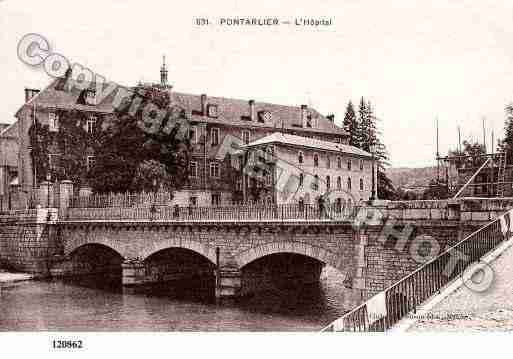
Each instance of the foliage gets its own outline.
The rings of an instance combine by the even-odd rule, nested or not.
[[[188,157],[190,146],[188,139],[181,139],[177,136],[180,126],[175,124],[184,117],[184,110],[171,106],[168,92],[151,88],[139,88],[116,109],[114,116],[97,116],[96,129],[90,133],[87,132],[87,121],[91,115],[84,111],[70,110],[56,110],[59,120],[59,131],[50,131],[48,125],[35,120],[29,131],[30,144],[38,182],[44,181],[49,173],[52,181],[68,179],[73,181],[78,188],[85,179],[95,192],[122,192],[130,190],[153,190],[155,179],[160,187],[170,189],[181,187],[187,179]],[[143,121],[143,112],[147,105],[153,105],[155,110],[160,110],[164,115],[161,122],[157,122],[156,131],[149,131]],[[86,163],[86,155],[95,155],[95,165],[89,172]],[[50,154],[52,158],[50,165]]]
[[[500,152],[504,151],[506,153],[508,166],[513,164],[513,102],[507,106],[505,110],[506,116],[505,123],[504,127],[505,135],[504,139],[498,141],[498,146],[497,150]]]
[[[458,149],[449,151],[449,157],[457,157],[450,160],[450,163],[455,165],[459,168],[464,167],[470,168],[479,167],[485,161],[485,157],[480,156],[485,154],[485,150],[484,145],[477,142],[472,143],[467,141],[463,141],[463,148],[460,152]],[[457,156],[464,156],[460,158]]]
[[[71,110],[67,111],[61,110],[54,111],[59,119],[59,131],[50,131],[49,126],[36,120],[29,130],[30,145],[32,149],[32,156],[38,182],[44,181],[49,174],[51,181],[71,180],[79,186],[87,174],[86,161],[85,156],[89,153],[93,154],[100,146],[101,140],[101,136],[99,132],[87,133],[86,129],[88,116],[87,114],[81,111]],[[98,119],[97,125],[101,127],[101,119]],[[52,155],[52,159],[50,164],[50,155]]]
[[[141,87],[130,97],[125,99],[116,111],[115,118],[112,123],[104,132],[104,140],[102,146],[102,152],[98,154],[95,168],[90,179],[94,190],[98,192],[120,192],[130,190],[153,190],[153,181],[148,177],[154,175],[159,186],[172,190],[183,186],[187,180],[190,145],[186,135],[183,139],[178,136],[180,130],[185,130],[175,123],[184,117],[184,110],[171,106],[169,94],[152,87],[147,88]],[[150,117],[155,120],[150,124],[151,128],[144,122],[146,106],[154,106],[154,112],[150,112]],[[134,112],[133,106],[142,99],[142,101]],[[162,117],[157,119],[157,111],[161,111]]]
[[[389,166],[389,156],[385,146],[379,137],[380,134],[377,129],[376,118],[373,113],[373,110],[370,101],[368,102],[362,97],[360,101],[358,113],[359,114],[358,123],[359,123],[356,138],[358,138],[359,143],[358,147],[368,152],[372,152],[377,163],[377,194],[379,199],[391,199],[395,198],[395,190],[392,182],[387,176],[385,171],[387,166]]]
[[[448,187],[445,185],[439,183],[434,179],[432,179],[429,184],[429,188],[424,191],[422,195],[422,199],[426,200],[441,199],[445,199],[449,197]]]
[[[349,145],[357,147],[359,146],[359,125],[357,117],[355,113],[353,105],[350,100],[347,105],[345,114],[343,122],[343,126],[344,130],[348,133],[349,137]]]
[[[173,180],[166,170],[165,165],[155,160],[146,160],[138,164],[131,186],[133,190],[140,192],[145,190],[152,189],[155,191],[163,189],[168,191],[172,186],[169,184],[173,183]]]

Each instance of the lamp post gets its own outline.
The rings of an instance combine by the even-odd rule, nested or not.
[[[375,182],[375,158],[374,154],[377,146],[373,145],[371,147],[370,145],[371,159],[372,179],[372,184],[371,195],[370,200],[373,201],[376,199]]]
[[[49,171],[46,175],[47,187],[47,208],[51,207],[50,206],[50,194],[51,174]]]

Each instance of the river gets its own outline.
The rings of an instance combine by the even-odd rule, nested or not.
[[[281,291],[260,293],[236,302],[218,304],[209,296],[203,296],[200,291],[178,291],[173,288],[154,288],[136,293],[128,293],[120,287],[104,285],[97,281],[31,281],[0,284],[0,330],[5,331],[317,331],[353,307],[358,295],[342,285],[343,277],[333,268],[325,266],[319,284]]]

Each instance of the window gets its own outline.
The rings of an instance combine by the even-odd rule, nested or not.
[[[350,176],[347,180],[347,189],[350,190],[351,190],[352,184],[351,185],[351,180]]]
[[[337,189],[340,190],[341,188],[341,178],[339,175],[337,178]]]
[[[212,128],[211,131],[211,145],[213,146],[217,146],[219,143],[219,128]]]
[[[258,114],[258,118],[259,122],[267,123],[271,121],[272,120],[272,116],[271,112],[267,111],[260,111]]]
[[[348,159],[347,166],[347,170],[350,171],[351,171],[352,163],[351,159]]]
[[[220,177],[219,164],[214,162],[213,161],[210,165],[210,177],[216,177],[216,178]]]
[[[304,159],[303,157],[303,153],[304,152],[300,151],[298,153],[298,160],[299,164],[302,164]]]
[[[95,132],[96,127],[97,117],[95,116],[90,116],[87,121],[87,133],[92,134]]]
[[[190,142],[194,144],[197,143],[197,127],[195,126],[191,126],[189,130],[189,136]]]
[[[360,179],[359,182],[360,187],[360,191],[363,191],[364,189],[364,183],[363,179]]]
[[[193,196],[191,198],[190,196],[189,202],[191,206],[196,206],[197,204],[197,197]]]
[[[210,117],[214,118],[218,117],[218,106],[214,104],[209,104],[207,110],[209,118]]]
[[[364,162],[361,158],[360,163],[360,170],[363,171],[364,169]]]
[[[190,177],[195,178],[197,177],[197,162],[195,161],[191,161],[190,164]]]
[[[51,170],[54,170],[58,168],[60,163],[60,155],[58,154],[49,154],[49,166]]]
[[[272,181],[271,175],[272,174],[266,171],[264,174],[264,178],[265,184],[266,186],[270,186],[271,184],[271,179]]]
[[[212,194],[211,197],[211,202],[212,206],[220,206],[221,202],[221,198],[220,194]]]
[[[95,105],[96,103],[96,91],[92,89],[88,89],[87,91],[86,89],[86,104],[91,105]]]
[[[317,167],[318,167],[319,163],[318,153],[317,155],[316,152],[313,156],[314,162],[314,166]]]
[[[48,123],[49,127],[49,131],[54,132],[58,131],[59,127],[58,117],[56,113],[51,112],[48,116],[49,120]]]
[[[302,187],[303,185],[304,180],[304,176],[303,173],[300,173],[299,176],[299,186]]]
[[[86,160],[87,171],[91,171],[94,167],[95,163],[95,156],[88,156],[87,155]]]
[[[326,176],[326,187],[328,191],[330,188],[330,176],[328,176],[330,175]]]
[[[245,144],[249,144],[250,142],[250,131],[246,130],[244,130],[242,131],[242,135],[243,143]]]
[[[236,183],[237,191],[242,191],[242,180],[240,179],[238,179]]]
[[[314,180],[312,184],[312,189],[314,190],[318,190],[319,186],[319,179],[318,175],[315,175],[314,178]]]
[[[330,157],[328,154],[326,160],[327,167],[328,169],[331,168],[331,162]]]
[[[342,165],[341,157],[337,156],[337,166],[340,170],[341,169]]]

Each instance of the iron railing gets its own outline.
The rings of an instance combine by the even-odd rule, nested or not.
[[[354,332],[373,331],[385,331],[390,328],[409,313],[415,313],[419,305],[435,294],[440,293],[442,288],[462,274],[471,263],[475,262],[507,239],[501,229],[501,220],[506,221],[505,217],[510,217],[506,215],[501,218],[494,220],[427,262],[405,277],[377,295],[385,295],[386,315],[380,318],[372,317],[372,313],[367,307],[372,298],[352,310],[323,329],[323,331],[350,331]],[[465,260],[460,259],[465,256]]]
[[[158,221],[286,221],[290,220],[299,221],[309,220],[346,221],[354,219],[360,208],[347,206],[328,206],[288,204],[281,205],[243,205],[220,207],[199,207],[193,206],[185,207],[162,205],[144,205],[132,207],[71,208],[62,213],[64,220],[72,221],[83,220],[112,220],[116,221],[123,220]]]

